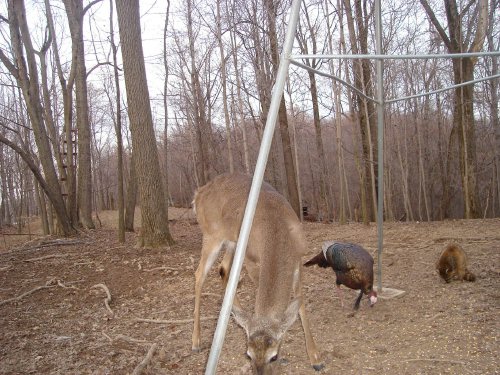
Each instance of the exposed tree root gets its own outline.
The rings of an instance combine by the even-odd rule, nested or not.
[[[25,262],[35,262],[41,260],[49,259],[54,258],[61,258],[66,257],[70,254],[50,254],[52,255],[48,255],[40,257],[27,259],[23,260]]]
[[[97,284],[91,287],[91,289],[100,288],[104,290],[107,296],[104,301],[105,306],[107,310],[110,314],[112,316],[114,316],[114,312],[112,310],[109,305],[109,302],[111,302],[111,294],[108,288],[105,284],[99,283],[101,284]]]
[[[158,345],[156,343],[152,344],[146,356],[133,371],[132,375],[138,375],[142,373],[142,372],[147,366],[150,363],[156,349]]]
[[[57,239],[59,240],[55,240],[43,241],[39,244],[31,247],[23,248],[18,249],[13,251],[26,251],[37,250],[41,248],[55,246],[62,246],[82,244],[88,243],[86,241],[78,240],[63,240]]]
[[[112,344],[118,342],[118,341],[122,341],[133,344],[147,344],[151,345],[152,343],[149,341],[140,339],[136,339],[125,335],[119,334],[112,338],[104,332],[102,332],[103,336],[105,336]]]
[[[184,324],[191,323],[195,320],[193,319],[173,320],[158,320],[154,319],[136,318],[135,321],[138,322],[150,323],[161,324]],[[200,320],[201,321],[213,320],[219,318],[216,316],[210,316],[208,317],[201,317]]]
[[[57,286],[56,282],[56,278],[51,279],[44,284],[46,285],[39,286],[20,295],[19,296],[0,301],[0,306],[7,303],[19,300],[37,291],[42,289],[51,288]]]
[[[463,365],[463,366],[467,365],[463,362],[461,361],[442,359],[424,358],[416,358],[414,359],[406,359],[406,362],[416,362],[420,361],[433,362],[443,362],[447,363]]]
[[[161,266],[163,267],[157,267],[150,269],[142,269],[143,272],[151,272],[159,270],[174,271],[178,271],[181,269],[176,268]]]

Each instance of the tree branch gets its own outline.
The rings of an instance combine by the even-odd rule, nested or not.
[[[420,0],[420,2],[426,12],[432,23],[441,37],[447,48],[451,51],[452,49],[452,45],[450,40],[448,36],[443,28],[437,19],[434,13],[430,7],[427,1],[428,0]]]
[[[41,173],[40,170],[33,160],[30,154],[24,150],[16,144],[7,138],[0,134],[0,142],[6,145],[12,149],[17,153],[18,153],[28,166],[33,173],[35,177],[46,194],[50,197],[50,190],[47,183]]]
[[[86,6],[84,7],[83,11],[83,15],[85,15],[85,14],[92,6],[101,1],[103,0],[95,0],[93,1]]]
[[[477,6],[479,8],[477,24],[476,33],[473,41],[469,49],[469,52],[476,52],[480,51],[484,43],[486,37],[486,33],[488,28],[488,0],[480,0]]]
[[[19,78],[19,74],[18,70],[14,64],[10,61],[4,53],[2,49],[0,49],[0,59],[5,66],[14,77],[17,80]]]
[[[113,67],[114,67],[114,64],[110,62],[101,62],[103,63],[98,63],[91,68],[87,73],[86,75],[87,79],[91,73],[96,69],[101,66],[105,65],[109,65]],[[119,70],[123,70],[118,67],[117,68]]]

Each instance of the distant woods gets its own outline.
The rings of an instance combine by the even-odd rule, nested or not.
[[[109,0],[83,1],[75,0],[31,2],[9,0],[0,9],[3,40],[0,44],[0,225],[18,225],[34,214],[42,218],[44,232],[69,235],[80,227],[95,228],[95,212],[119,209],[121,242],[125,230],[133,230],[134,205],[141,205],[141,246],[155,246],[172,242],[168,227],[168,205],[189,207],[194,190],[218,174],[232,170],[252,173],[267,117],[291,1],[257,0],[189,0],[177,3],[128,0],[112,4]],[[375,221],[378,186],[384,183],[385,220],[430,220],[500,216],[500,134],[498,78],[427,96],[387,105],[385,113],[385,159],[384,182],[377,179],[377,123],[374,104],[335,81],[292,67],[284,94],[265,178],[288,198],[297,213],[307,219],[327,221]],[[499,0],[468,2],[421,0],[417,2],[382,3],[384,54],[429,54],[500,50]],[[368,54],[374,52],[374,25],[372,3],[355,0],[304,0],[293,53],[314,54]],[[385,62],[385,99],[407,96],[498,73],[498,57],[481,58],[389,60]],[[373,60],[308,60],[303,63],[337,76],[371,97],[375,94]]]

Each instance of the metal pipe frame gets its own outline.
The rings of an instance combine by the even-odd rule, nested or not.
[[[420,94],[384,101],[383,86],[383,60],[388,59],[428,59],[500,56],[500,51],[471,53],[399,55],[382,55],[382,32],[381,5],[380,0],[375,0],[376,55],[291,55],[300,10],[301,0],[293,0],[290,16],[275,84],[272,91],[271,103],[247,203],[226,290],[208,360],[205,375],[215,374],[226,331],[239,277],[245,256],[247,244],[267,162],[277,118],[279,108],[290,63],[302,68],[313,71],[317,74],[334,79],[350,88],[367,99],[377,103],[378,141],[378,171],[377,222],[378,244],[378,291],[382,292],[382,277],[381,268],[383,244],[383,194],[384,182],[383,169],[384,109],[385,105],[402,100],[433,94],[470,84],[500,77],[500,74],[471,81],[442,89]],[[371,98],[343,80],[334,76],[309,67],[295,60],[299,59],[376,59],[377,99]]]

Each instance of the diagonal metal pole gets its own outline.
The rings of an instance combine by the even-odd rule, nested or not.
[[[271,145],[280,103],[282,98],[290,61],[290,56],[292,49],[300,10],[301,0],[294,0],[292,4],[286,35],[275,84],[273,88],[270,107],[256,166],[239,236],[224,298],[217,325],[214,335],[205,373],[205,375],[210,375],[215,374],[218,361],[223,344],[233,302],[243,262],[254,215]]]

